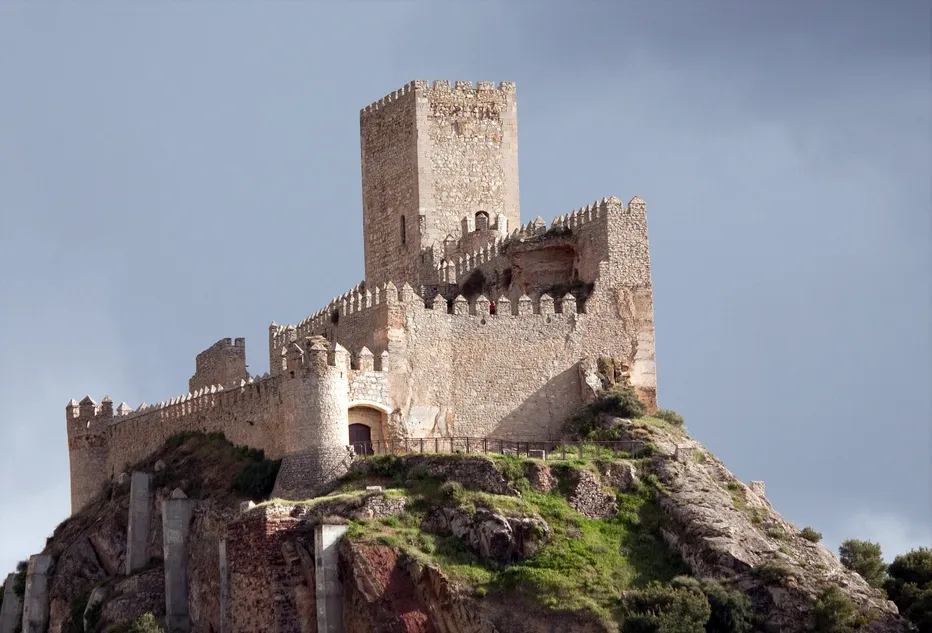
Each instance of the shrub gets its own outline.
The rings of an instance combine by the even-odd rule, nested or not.
[[[808,541],[815,543],[819,542],[822,538],[822,534],[818,532],[814,529],[808,526],[801,530],[800,535],[803,538]]]
[[[646,588],[629,592],[622,601],[623,625],[621,629],[623,633],[705,633],[705,623],[709,620],[711,612],[709,602],[701,590],[693,585],[688,586],[684,583],[677,587],[652,582]]]
[[[752,629],[754,614],[752,602],[744,593],[738,590],[728,588],[716,580],[705,580],[700,584],[710,605],[710,617],[705,627],[706,633],[747,633]]]
[[[839,549],[840,561],[848,569],[854,571],[860,575],[872,586],[878,588],[882,586],[887,574],[887,567],[882,558],[881,546],[875,543],[853,539],[848,539],[842,543]]]
[[[244,466],[237,475],[234,482],[234,491],[254,499],[266,499],[271,493],[281,465],[281,460],[271,460],[263,459],[259,461],[253,461]]]
[[[157,618],[151,613],[147,613],[131,621],[124,622],[109,629],[109,633],[165,633],[165,630]]]
[[[819,596],[813,611],[816,633],[847,633],[852,631],[858,614],[856,604],[844,594],[838,586],[832,586],[823,591]]]
[[[713,578],[700,580],[691,577],[680,576],[671,580],[671,586],[676,589],[691,589],[702,592],[708,601],[710,608],[710,615],[708,620],[705,624],[705,633],[747,633],[753,627],[753,606],[749,598],[743,592],[729,588]]]
[[[68,618],[63,624],[62,630],[68,633],[85,633],[83,617],[87,606],[89,595],[89,590],[75,596],[71,601],[69,605],[69,614]]]
[[[675,426],[683,426],[685,421],[681,415],[670,409],[659,409],[654,413],[654,417],[661,419]]]
[[[794,570],[785,562],[778,559],[773,561],[769,561],[755,567],[754,572],[763,583],[769,585],[782,585],[785,581],[794,576]]]
[[[13,582],[13,590],[15,595],[22,598],[25,593],[27,572],[28,568],[28,561],[24,560],[18,563],[16,567],[16,575]]]

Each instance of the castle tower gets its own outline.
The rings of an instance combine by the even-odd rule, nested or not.
[[[360,111],[364,238],[366,283],[373,286],[387,282],[433,283],[434,270],[443,257],[445,238],[450,235],[459,240],[466,225],[471,230],[494,229],[502,233],[520,226],[517,148],[517,109],[514,83],[472,82],[458,81],[451,87],[449,81],[435,81],[432,86],[419,79]]]
[[[294,500],[309,498],[317,493],[328,484],[346,473],[352,458],[350,451],[348,410],[349,398],[349,352],[337,343],[331,352],[320,337],[310,337],[299,343],[292,343],[287,358],[286,378],[287,384],[283,390],[287,397],[294,398],[293,416],[288,417],[284,431],[285,453],[273,492],[273,497]]]
[[[113,416],[112,401],[107,397],[100,406],[88,395],[79,403],[71,399],[66,408],[66,421],[70,464],[71,486],[71,510],[74,515],[102,492],[104,483],[108,478],[107,468],[108,446],[103,429]]]

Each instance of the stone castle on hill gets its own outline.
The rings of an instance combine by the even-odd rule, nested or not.
[[[283,462],[273,495],[288,498],[304,496],[345,471],[354,452],[386,441],[416,438],[496,438],[539,441],[559,438],[564,420],[600,387],[595,368],[598,357],[612,357],[650,409],[657,406],[651,278],[645,202],[636,196],[626,205],[611,196],[545,223],[540,217],[522,225],[519,211],[516,95],[514,83],[413,81],[360,112],[365,268],[365,281],[297,325],[269,326],[270,373],[257,378],[247,375],[244,339],[222,339],[200,354],[186,394],[158,404],[114,408],[111,399],[71,401],[66,410],[71,473],[72,512],[77,512],[99,492],[103,484],[158,449],[172,435],[185,430],[222,431],[231,442],[260,449]]]

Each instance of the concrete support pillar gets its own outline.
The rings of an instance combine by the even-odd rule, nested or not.
[[[189,633],[191,629],[189,606],[188,557],[188,544],[189,532],[196,501],[185,498],[173,498],[162,501],[163,529],[163,550],[165,581],[166,622],[169,633]]]
[[[317,617],[317,633],[344,633],[343,616],[343,587],[338,578],[338,543],[347,530],[349,526],[320,524],[315,527],[314,536],[314,547]]]
[[[12,573],[6,579],[3,589],[3,598],[2,607],[0,607],[0,633],[14,633],[14,631],[22,621],[23,602],[21,597],[15,594],[13,586],[15,580],[16,574]]]
[[[220,621],[219,623],[220,633],[232,633],[231,622],[230,585],[229,568],[227,550],[227,542],[226,538],[222,538],[219,543],[220,600]]]
[[[22,633],[46,633],[49,621],[49,582],[53,560],[52,556],[39,554],[30,557],[28,564],[25,593],[23,603]]]
[[[151,515],[153,501],[152,488],[152,474],[140,472],[133,472],[131,478],[130,500],[127,531],[127,542],[125,562],[125,574],[129,576],[142,569],[148,563],[147,548],[151,526]]]

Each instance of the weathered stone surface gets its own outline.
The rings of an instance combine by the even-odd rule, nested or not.
[[[574,488],[569,500],[570,505],[584,516],[591,518],[603,518],[616,515],[618,511],[618,506],[614,495],[607,492],[603,489],[596,475],[589,470],[579,469],[574,471],[573,475],[575,479]]]
[[[626,461],[597,461],[596,466],[599,470],[601,481],[606,485],[623,492],[629,492],[635,489],[639,481],[636,468],[632,462]]]
[[[553,475],[549,466],[531,462],[525,464],[525,474],[532,489],[537,492],[547,493],[554,489],[557,485],[557,480]]]
[[[551,534],[550,526],[540,517],[505,517],[480,507],[473,516],[454,508],[439,508],[430,514],[422,527],[427,531],[444,534],[451,534],[462,540],[482,558],[490,559],[503,564],[526,558],[535,554],[548,542]]]
[[[412,455],[405,458],[401,466],[407,478],[427,477],[461,482],[467,489],[497,494],[514,496],[518,493],[510,486],[501,472],[490,458],[477,455],[452,456],[448,455]],[[352,473],[359,475],[372,475],[378,467],[377,463],[367,460],[361,460],[353,464]]]
[[[817,594],[827,586],[838,585],[865,613],[875,609],[878,617],[866,631],[906,633],[907,628],[904,620],[898,616],[896,608],[857,574],[846,569],[834,554],[821,543],[813,543],[801,537],[799,530],[776,513],[769,503],[735,478],[720,461],[709,454],[694,440],[661,436],[656,443],[661,452],[651,461],[651,466],[670,494],[657,496],[657,501],[666,518],[663,534],[669,545],[680,552],[696,576],[731,579],[753,599],[755,610],[766,618],[768,631],[805,631]],[[789,572],[781,583],[766,582],[755,570],[762,565],[777,563]],[[701,461],[693,457],[697,451],[704,452]]]

